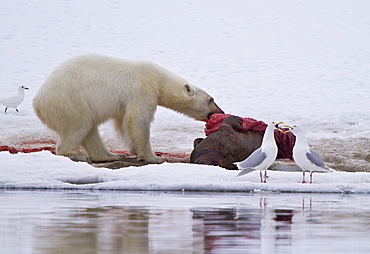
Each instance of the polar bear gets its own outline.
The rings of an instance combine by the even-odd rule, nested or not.
[[[63,155],[77,161],[89,161],[98,162],[120,160],[121,156],[108,151],[102,141],[98,131],[98,125],[110,119],[114,120],[116,130],[123,137],[130,149],[131,154],[136,155],[138,160],[150,163],[162,163],[162,159],[155,156],[151,149],[150,140],[150,124],[153,119],[157,105],[177,111],[197,120],[205,121],[214,113],[223,113],[208,93],[169,71],[151,62],[127,60],[97,55],[81,55],[73,58],[63,63],[51,73],[40,88],[33,100],[33,106],[36,113],[42,122],[59,135],[56,151],[57,155]],[[80,151],[81,145],[88,155]]]

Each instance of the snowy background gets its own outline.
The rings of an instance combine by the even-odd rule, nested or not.
[[[347,1],[342,0],[284,1],[265,0],[259,1],[174,1],[170,0],[148,1],[24,1],[16,0],[3,2],[0,8],[0,97],[14,93],[18,85],[29,86],[24,103],[19,106],[19,114],[10,108],[7,114],[0,110],[0,145],[19,147],[27,145],[48,145],[57,138],[38,119],[33,112],[32,99],[47,76],[60,63],[77,54],[95,53],[130,59],[141,59],[153,61],[209,92],[226,113],[267,121],[276,120],[300,124],[306,131],[309,142],[329,166],[342,171],[370,171],[370,15],[370,2],[365,0]],[[230,172],[218,167],[168,163],[137,168],[133,167],[114,171],[74,162],[47,152],[11,155],[7,152],[0,152],[0,187],[94,188],[137,189],[184,189],[239,190],[264,188],[269,190],[316,191],[318,183],[321,191],[343,191],[370,192],[368,173],[350,173],[314,174],[314,187],[300,185],[301,172],[271,172],[268,185],[260,185],[257,172],[235,179],[236,172]],[[158,108],[152,127],[151,138],[153,151],[190,154],[193,140],[204,135],[204,124],[163,108]],[[125,150],[109,122],[101,126],[101,133],[110,150]]]

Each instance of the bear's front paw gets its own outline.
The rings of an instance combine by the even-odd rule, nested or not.
[[[150,163],[159,164],[163,163],[164,161],[164,160],[158,157],[153,157],[149,159]]]
[[[156,156],[152,156],[147,158],[142,158],[138,157],[137,160],[140,161],[144,161],[150,164],[160,164],[164,162],[164,160]]]

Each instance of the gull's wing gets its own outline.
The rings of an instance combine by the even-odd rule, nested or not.
[[[255,168],[246,168],[242,170],[241,170],[237,176],[237,177],[240,176],[250,173],[256,170]]]
[[[267,156],[266,155],[262,150],[263,149],[259,148],[253,152],[250,156],[243,161],[238,163],[237,164],[238,167],[243,170],[237,175],[240,176],[249,173],[257,169],[254,168],[259,165],[265,160]]]
[[[15,95],[11,96],[10,96],[6,98],[1,98],[0,101],[2,101],[2,103],[12,105],[18,104],[20,100],[20,97]]]
[[[310,149],[309,150],[306,154],[308,160],[315,165],[322,168],[329,169],[325,164],[322,159],[314,150]]]

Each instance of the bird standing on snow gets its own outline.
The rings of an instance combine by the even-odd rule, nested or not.
[[[271,166],[271,165],[275,160],[277,156],[278,150],[275,140],[274,136],[274,132],[275,128],[279,129],[278,125],[283,123],[281,122],[277,123],[272,121],[267,127],[264,134],[262,142],[261,147],[256,150],[248,157],[243,161],[235,163],[238,167],[243,170],[236,176],[241,176],[247,174],[256,170],[260,170],[260,177],[261,183],[266,183],[267,173],[267,168]],[[264,176],[263,178],[262,171],[264,171]]]
[[[8,97],[0,98],[0,103],[2,104],[6,107],[5,109],[5,113],[6,113],[8,108],[16,108],[14,109],[18,112],[17,106],[21,104],[23,102],[24,98],[24,90],[28,90],[30,89],[24,86],[19,86],[16,94]]]
[[[334,170],[327,167],[320,156],[313,150],[309,147],[304,131],[301,127],[297,125],[293,125],[292,127],[288,126],[283,126],[291,129],[285,132],[291,132],[296,135],[296,141],[293,150],[293,157],[297,165],[302,169],[303,173],[303,179],[302,183],[306,183],[305,178],[305,171],[310,171],[310,183],[312,183],[312,175],[313,171],[326,172],[333,172]]]

